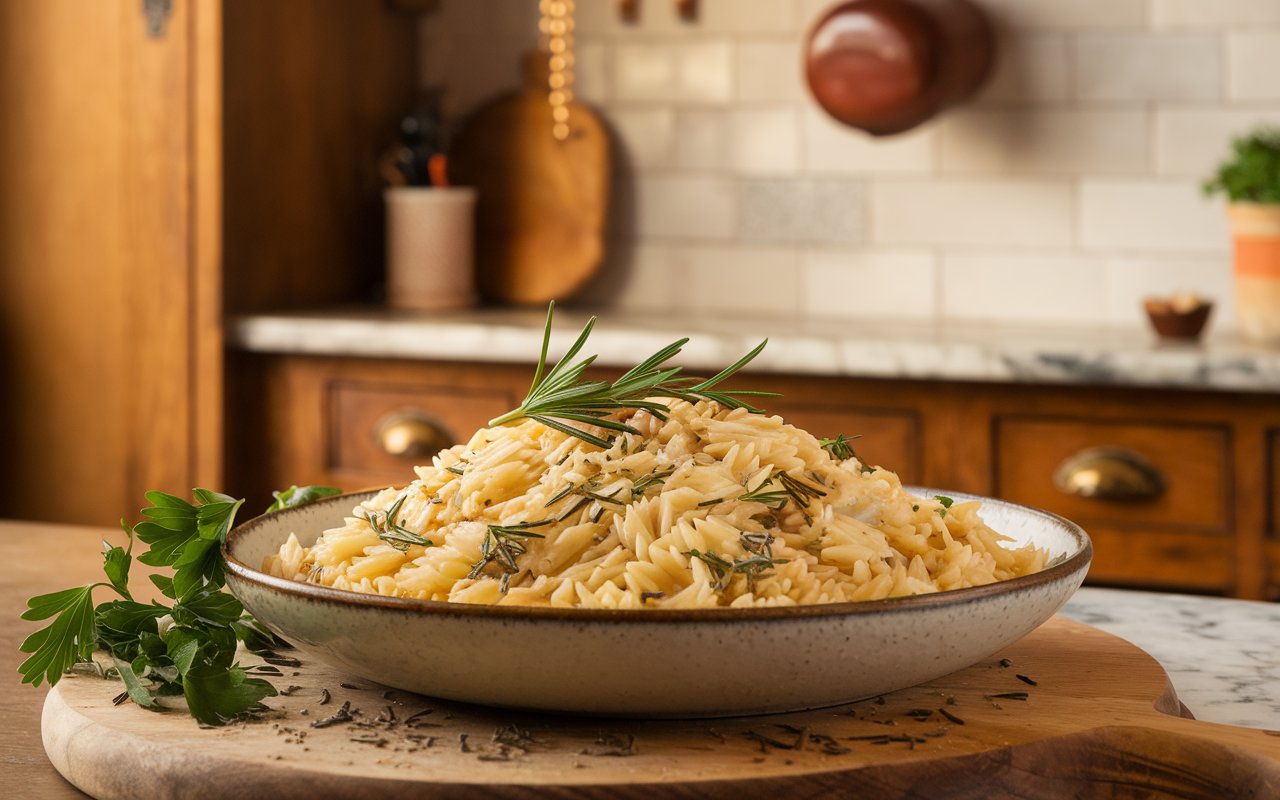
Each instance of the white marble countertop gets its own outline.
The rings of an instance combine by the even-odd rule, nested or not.
[[[731,363],[767,336],[770,344],[749,368],[754,371],[820,375],[972,381],[1099,384],[1271,393],[1280,390],[1280,349],[1250,345],[1230,337],[1212,337],[1200,344],[1164,344],[1147,332],[1079,328],[906,325],[890,325],[826,320],[605,312],[593,331],[588,352],[597,353],[600,366],[628,366],[676,339],[687,335],[691,340],[674,362],[693,369],[718,369]],[[362,308],[318,312],[263,314],[231,318],[228,322],[228,345],[250,352],[516,363],[536,362],[545,316],[541,310],[483,310],[425,313]],[[590,314],[578,309],[557,312],[551,349],[553,358],[567,349]]]
[[[1165,668],[1181,701],[1198,720],[1280,730],[1280,604],[1174,594],[1092,588],[1081,588],[1061,613],[1125,639],[1149,653]]]

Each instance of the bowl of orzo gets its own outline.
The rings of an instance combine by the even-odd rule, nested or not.
[[[973,664],[1025,635],[1057,612],[1084,579],[1092,556],[1090,540],[1077,525],[1046,512],[1002,501],[901,485],[894,472],[862,462],[847,439],[819,439],[777,417],[703,397],[659,396],[610,418],[623,426],[592,442],[553,422],[530,418],[503,421],[438,454],[404,486],[332,498],[251,520],[231,532],[225,547],[228,586],[259,621],[304,651],[381,684],[438,697],[515,708],[623,716],[713,716],[778,712],[838,704],[924,682]]]

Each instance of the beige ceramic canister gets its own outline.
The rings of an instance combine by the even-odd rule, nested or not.
[[[393,187],[385,191],[386,213],[387,301],[389,308],[412,310],[444,310],[471,307],[475,302],[474,233],[476,190],[470,187]]]
[[[1280,343],[1280,204],[1232,203],[1228,207],[1235,248],[1235,273],[1237,292],[1237,314],[1241,332],[1249,339],[1262,342]]]

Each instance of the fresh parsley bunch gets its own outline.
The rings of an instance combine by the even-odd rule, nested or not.
[[[55,620],[29,636],[19,648],[32,655],[21,664],[22,682],[37,686],[45,679],[52,686],[75,664],[89,661],[97,648],[109,652],[130,699],[143,708],[160,709],[160,698],[183,696],[191,715],[202,724],[219,725],[257,707],[263,698],[277,694],[272,684],[257,675],[279,675],[272,666],[242,667],[234,660],[239,642],[255,653],[265,653],[284,644],[245,613],[240,601],[222,590],[225,580],[220,549],[243,501],[205,489],[193,490],[194,503],[156,490],[144,495],[151,505],[140,512],[145,520],[132,527],[121,520],[128,546],[103,545],[105,581],[30,598],[24,620]],[[151,581],[172,604],[136,602],[131,594],[129,576],[135,540],[149,547],[136,558],[144,565],[173,568],[173,575],[149,575]],[[340,491],[327,487],[295,487],[274,494],[275,501],[267,512],[305,504]],[[93,590],[100,588],[113,590],[120,598],[93,605]]]

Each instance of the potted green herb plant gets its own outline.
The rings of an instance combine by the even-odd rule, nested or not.
[[[1266,342],[1280,343],[1280,128],[1259,128],[1246,136],[1233,140],[1232,156],[1220,165],[1215,175],[1203,185],[1207,194],[1225,193],[1230,201],[1228,211],[1234,242],[1234,264],[1237,292],[1237,311],[1241,332],[1248,338]]]

